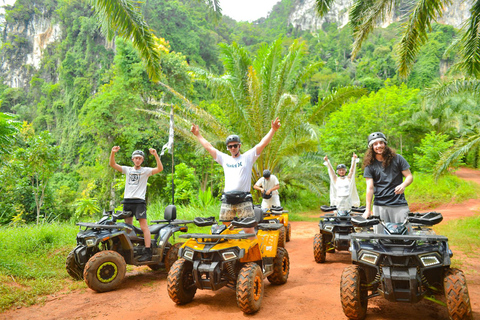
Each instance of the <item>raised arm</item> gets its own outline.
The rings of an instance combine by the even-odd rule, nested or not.
[[[271,121],[271,128],[269,131],[260,142],[260,143],[257,144],[256,149],[256,155],[260,155],[264,148],[269,144],[275,133],[280,127],[281,126],[280,121],[281,120],[277,117],[276,119]]]
[[[199,126],[194,124],[192,124],[191,131],[197,138],[201,145],[209,152],[211,156],[215,159],[217,158],[217,151],[200,133]]]
[[[120,172],[122,172],[122,167],[116,163],[115,158],[116,153],[120,150],[120,147],[118,146],[114,146],[111,151],[109,162],[109,165],[116,170]]]
[[[329,160],[327,154],[324,158],[324,160],[328,169],[330,174],[329,174],[334,183],[336,183],[336,179],[337,177],[335,171],[332,166]]]
[[[159,173],[159,172],[163,171],[163,165],[157,152],[156,149],[150,148],[149,150],[150,154],[152,154],[155,158],[157,167],[152,170],[152,175]]]
[[[353,153],[352,158],[350,169],[350,171],[348,177],[350,180],[354,174],[356,170],[357,156],[355,153]]]

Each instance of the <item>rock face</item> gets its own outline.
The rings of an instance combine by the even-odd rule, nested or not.
[[[323,23],[329,23],[336,22],[340,28],[344,26],[348,23],[348,12],[353,0],[335,0],[330,10],[325,17],[319,18],[316,14],[315,6],[316,0],[296,0],[291,14],[290,14],[288,23],[301,30],[312,30],[312,31],[320,29]],[[444,16],[437,22],[454,26],[456,28],[460,28],[462,24],[470,15],[469,10],[471,3],[461,0],[453,0],[453,4],[444,10]],[[381,27],[387,27],[390,23],[399,21],[403,17],[392,14]]]
[[[47,45],[61,38],[61,34],[60,25],[52,23],[52,13],[47,11],[43,6],[35,7],[35,9],[29,17],[25,20],[17,20],[13,23],[9,23],[5,21],[5,10],[2,6],[2,12],[0,12],[0,18],[5,26],[2,32],[2,42],[4,46],[1,59],[0,74],[4,79],[4,83],[12,87],[24,87],[28,86],[28,82],[31,78],[32,74],[40,65],[43,53]],[[5,0],[4,5],[13,5],[15,0]]]

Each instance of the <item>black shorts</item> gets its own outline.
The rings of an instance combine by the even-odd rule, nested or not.
[[[146,211],[146,204],[144,203],[124,203],[123,207],[123,211],[131,211],[133,216],[135,216],[137,220],[141,219],[145,219],[147,218]]]

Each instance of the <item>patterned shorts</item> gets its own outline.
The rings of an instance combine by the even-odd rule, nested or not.
[[[252,202],[248,201],[237,204],[232,204],[222,203],[221,206],[219,218],[220,221],[232,221],[236,215],[239,218],[243,218],[250,217],[254,218],[255,216],[253,207]]]

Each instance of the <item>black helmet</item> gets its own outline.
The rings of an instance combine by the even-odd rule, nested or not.
[[[132,158],[134,158],[136,156],[140,156],[144,158],[145,156],[144,157],[144,152],[140,150],[135,150],[132,154]]]
[[[269,178],[271,176],[271,172],[267,169],[263,171],[263,177],[265,178]]]
[[[387,144],[387,140],[385,135],[381,132],[373,132],[375,133],[371,133],[368,137],[368,142],[369,148],[372,145],[374,140],[378,140],[379,139],[383,141],[384,141],[385,144]]]
[[[236,142],[241,143],[240,138],[238,135],[231,135],[226,138],[226,145],[227,145],[231,142]]]
[[[338,170],[341,169],[347,169],[346,165],[344,164],[341,164],[337,165],[336,169]]]

